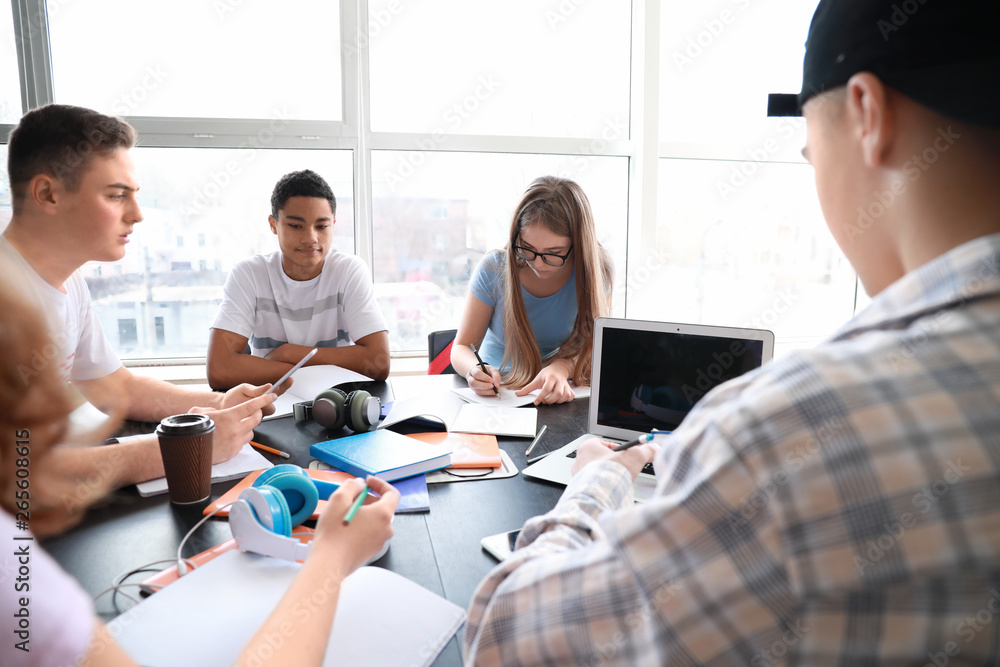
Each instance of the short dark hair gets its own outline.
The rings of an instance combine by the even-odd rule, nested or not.
[[[18,212],[21,201],[27,194],[27,185],[36,175],[45,174],[55,177],[70,191],[76,191],[95,154],[107,158],[120,149],[128,149],[135,145],[138,136],[136,130],[123,119],[106,115],[90,109],[70,105],[48,104],[34,109],[25,114],[8,136],[8,172],[14,212]]]
[[[281,177],[275,186],[271,198],[272,215],[276,217],[289,198],[298,196],[322,198],[329,202],[332,213],[336,215],[336,201],[333,191],[325,180],[319,174],[307,169],[288,173]]]

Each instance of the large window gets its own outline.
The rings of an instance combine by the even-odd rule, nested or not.
[[[641,264],[653,278],[631,281],[635,299],[629,302],[629,315],[771,329],[776,335],[779,354],[790,348],[814,344],[849,318],[854,308],[856,277],[826,229],[815,193],[812,170],[800,155],[806,139],[803,119],[772,119],[765,116],[767,92],[796,92],[800,86],[805,34],[817,1],[757,3],[719,0],[705,3],[670,3],[661,12],[658,207],[652,252],[647,248]]]
[[[575,165],[569,156],[480,153],[439,153],[423,156],[420,169],[403,181],[380,179],[378,174],[392,174],[394,166],[414,161],[417,154],[398,151],[375,151],[371,162],[375,176],[373,191],[374,257],[376,293],[390,328],[394,349],[419,349],[426,345],[428,331],[457,325],[465,302],[470,272],[486,253],[505,244],[513,212],[527,184],[538,174],[560,174],[576,180],[589,195],[601,242],[609,249],[617,267],[625,264],[623,221],[627,218],[628,162],[626,158],[600,157]]]
[[[16,123],[21,114],[21,101],[14,27],[11,15],[0,11],[0,123]]]
[[[629,107],[630,14],[628,2],[540,3],[536,0],[507,0],[501,4],[450,0],[418,3],[395,0],[372,0],[369,4],[371,35],[371,128],[377,132],[407,132],[425,135],[506,135],[540,137],[591,137],[599,133],[608,118],[628,119]]]
[[[249,256],[277,251],[277,242],[269,227],[270,195],[277,180],[286,172],[308,168],[325,175],[338,200],[334,244],[339,252],[354,253],[352,155],[350,151],[298,151],[284,150],[152,148],[138,147],[134,156],[140,186],[139,201],[145,220],[137,225],[125,257],[115,263],[90,263],[82,270],[91,290],[104,331],[123,357],[200,357],[206,354],[209,328],[215,319],[227,273],[235,263]],[[133,321],[136,333],[115,340],[124,317]]]
[[[474,3],[463,0],[289,0],[278,10],[258,2],[185,0],[153,6],[120,0],[78,3],[16,0],[12,20],[0,24],[0,130],[4,135],[27,106],[52,101],[88,106],[125,117],[141,131],[136,157],[144,216],[123,261],[84,267],[105,331],[125,359],[203,358],[227,272],[245,256],[277,250],[266,221],[274,182],[287,171],[312,168],[329,180],[338,199],[336,248],[368,262],[395,356],[424,353],[427,332],[457,326],[471,271],[486,252],[503,244],[515,205],[532,179],[549,173],[578,180],[592,202],[600,239],[615,261],[615,316],[769,328],[776,332],[780,350],[814,343],[852,315],[857,280],[824,227],[809,168],[802,158],[804,122],[765,118],[766,93],[795,91],[800,83],[804,38],[816,0],[670,2],[656,0]],[[11,216],[5,173],[0,181],[0,227]]]
[[[168,3],[138,4],[133,0],[92,0],[88,2],[49,3],[51,46],[56,102],[84,105],[106,113],[125,116],[268,119],[277,107],[285,118],[304,120],[342,120],[339,3],[328,0],[281,0],[280,9],[272,4],[235,1],[173,0]]]

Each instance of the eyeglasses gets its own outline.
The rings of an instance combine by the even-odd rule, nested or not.
[[[540,253],[524,247],[515,245],[513,248],[517,257],[525,261],[530,262],[534,261],[537,257],[541,257],[543,262],[548,265],[555,267],[560,267],[564,265],[566,260],[573,250],[572,244],[565,254],[547,253]]]

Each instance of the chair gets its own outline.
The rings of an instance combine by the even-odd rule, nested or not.
[[[428,356],[429,362],[427,375],[447,374],[457,374],[450,362],[450,355],[454,339],[457,333],[457,329],[451,329],[432,332],[428,334]]]

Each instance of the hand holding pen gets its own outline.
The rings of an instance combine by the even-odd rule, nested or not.
[[[488,369],[487,365],[483,361],[478,352],[474,344],[470,343],[470,346],[477,360],[477,364],[492,384],[492,389],[495,395],[499,398],[500,394],[498,388],[496,379]]]
[[[577,455],[572,467],[574,474],[592,461],[608,459],[612,459],[624,465],[634,480],[645,465],[651,462],[659,448],[659,444],[655,441],[656,432],[642,435],[625,443],[615,445],[597,438],[592,438],[581,444],[577,451]]]

